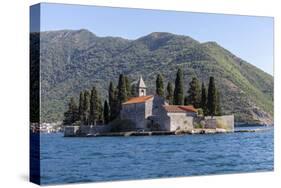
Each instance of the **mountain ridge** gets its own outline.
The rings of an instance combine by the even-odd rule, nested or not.
[[[87,30],[71,30],[47,31],[40,33],[41,51],[41,57],[42,99],[42,121],[52,121],[61,120],[62,114],[66,108],[67,99],[72,96],[78,96],[79,91],[83,89],[89,89],[95,84],[105,97],[109,80],[117,80],[118,74],[122,73],[127,74],[133,80],[137,80],[136,75],[142,75],[150,88],[149,92],[153,94],[154,90],[155,74],[161,71],[165,78],[165,84],[169,81],[174,81],[176,69],[179,67],[183,68],[185,75],[185,92],[188,88],[188,84],[192,76],[196,76],[207,84],[209,75],[216,76],[218,87],[222,88],[222,108],[227,113],[235,113],[237,121],[273,124],[273,77],[260,69],[236,56],[229,51],[213,41],[201,43],[188,36],[174,34],[163,32],[155,32],[139,38],[135,40],[129,40],[118,37],[99,37]]]

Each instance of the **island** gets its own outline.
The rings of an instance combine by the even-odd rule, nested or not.
[[[183,90],[183,71],[179,68],[176,75],[175,83],[175,87],[169,82],[166,89],[166,97],[164,90],[163,76],[158,74],[156,80],[156,88],[155,95],[147,95],[147,87],[141,75],[136,82],[129,83],[129,78],[120,73],[118,85],[115,89],[111,81],[108,92],[109,103],[105,100],[103,106],[97,90],[94,86],[90,93],[87,90],[80,93],[79,102],[79,108],[76,104],[74,98],[71,98],[68,111],[65,112],[64,125],[64,137],[75,136],[85,136],[89,137],[98,136],[102,136],[159,135],[185,134],[226,133],[234,131],[234,114],[223,114],[220,107],[220,94],[219,90],[215,85],[215,78],[211,76],[209,80],[208,93],[203,82],[201,86],[197,78],[194,76],[189,84],[188,96],[185,96]]]

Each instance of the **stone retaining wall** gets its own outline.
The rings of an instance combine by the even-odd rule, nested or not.
[[[211,129],[218,128],[225,129],[229,131],[234,131],[234,115],[227,115],[223,116],[216,116],[210,117],[212,116],[206,116],[205,119],[205,124],[204,128]]]
[[[216,116],[210,117],[212,116],[208,116],[200,118],[195,118],[191,116],[184,116],[180,114],[171,113],[171,115],[169,112],[169,118],[162,122],[165,126],[166,124],[165,130],[171,131],[182,130],[191,130],[195,128],[193,124],[196,123],[202,124],[202,128],[205,129],[224,129],[228,132],[233,132],[234,130],[234,115]],[[106,133],[111,132],[111,125],[95,125],[97,126],[89,125],[82,125],[80,126],[66,126],[64,130],[64,136],[76,136],[80,135],[81,136],[94,135],[100,133]]]
[[[65,126],[64,129],[64,136],[71,137],[72,136],[76,136],[78,132],[79,128],[79,126]]]
[[[70,137],[73,136],[83,135],[85,136],[91,134],[103,133],[110,132],[111,130],[111,126],[109,125],[95,125],[97,126],[89,125],[82,125],[80,126],[66,126],[64,129],[64,136]]]
[[[97,126],[89,125],[84,125],[80,126],[80,134],[86,135],[89,134],[94,134],[101,133],[110,132],[111,130],[111,126],[109,125],[95,125]]]

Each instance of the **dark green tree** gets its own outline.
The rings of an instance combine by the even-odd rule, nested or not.
[[[118,92],[116,88],[114,86],[113,82],[110,82],[108,93],[109,99],[110,116],[110,121],[114,120],[118,115],[118,103],[117,96]]]
[[[74,98],[72,96],[68,105],[68,110],[64,113],[64,117],[63,124],[66,125],[70,125],[79,120],[79,117],[78,108]]]
[[[207,114],[207,97],[206,90],[204,82],[202,82],[201,89],[201,102],[200,106],[202,109],[204,114]]]
[[[162,74],[158,74],[157,76],[156,83],[156,94],[159,96],[163,97],[165,96],[164,91],[164,87],[163,78]]]
[[[114,85],[112,81],[111,80],[109,85],[108,92],[108,99],[109,103],[110,115],[110,120],[112,120],[112,116],[114,109],[114,102],[116,101],[115,90]]]
[[[90,123],[89,117],[90,111],[90,92],[87,90],[85,90],[84,93],[84,100],[83,109],[84,107],[83,112],[84,112],[83,115],[83,122],[85,125],[89,125]]]
[[[131,97],[132,96],[131,89],[131,83],[128,77],[129,76],[124,76],[126,86],[127,98]]]
[[[84,92],[82,91],[80,92],[79,101],[79,120],[82,121],[83,121],[84,108],[83,104],[84,106]]]
[[[173,101],[174,99],[174,105],[183,105],[184,103],[184,95],[183,78],[183,72],[180,67],[177,72],[176,80],[175,81],[174,97]]]
[[[171,83],[169,82],[168,81],[167,88],[167,92],[166,99],[167,101],[170,105],[173,104],[173,87]]]
[[[214,116],[215,115],[216,115],[217,98],[216,93],[216,89],[215,84],[214,77],[211,76],[209,80],[208,92],[208,96],[207,105],[208,115]]]
[[[90,104],[90,113],[89,118],[90,124],[96,125],[99,120],[100,114],[101,114],[100,109],[99,98],[98,93],[95,87],[93,87],[91,91]]]
[[[132,97],[136,97],[137,95],[137,85],[136,84],[132,84],[131,87],[131,95]]]
[[[99,123],[103,123],[104,122],[103,109],[103,104],[101,99],[99,96],[98,101],[98,106],[99,106],[98,110],[99,114],[98,121]]]
[[[109,107],[107,100],[104,101],[103,113],[104,123],[107,124],[108,124],[110,120]]]
[[[195,77],[193,77],[191,82],[189,84],[188,94],[187,99],[188,104],[190,104],[194,106],[195,108],[199,108],[200,107],[201,97],[200,85],[199,80]]]
[[[216,89],[216,115],[218,116],[222,115],[221,107],[220,102],[220,93],[218,89]]]
[[[184,99],[184,105],[189,105],[190,104],[188,96],[185,96]]]
[[[122,103],[126,101],[127,101],[127,97],[126,84],[125,78],[123,74],[120,74],[119,78],[118,87],[118,98],[117,96],[118,102],[118,116],[122,108]]]

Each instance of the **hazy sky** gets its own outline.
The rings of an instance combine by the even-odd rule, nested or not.
[[[238,56],[268,73],[273,74],[273,28],[274,22],[273,18],[267,17],[245,16],[240,16],[217,14],[191,13],[185,12],[136,9],[100,7],[92,6],[67,5],[58,4],[41,4],[41,31],[67,29],[88,29],[98,36],[117,36],[129,39],[135,39],[153,32],[170,32],[176,34],[187,35],[201,42],[211,41],[215,41],[219,44]]]

